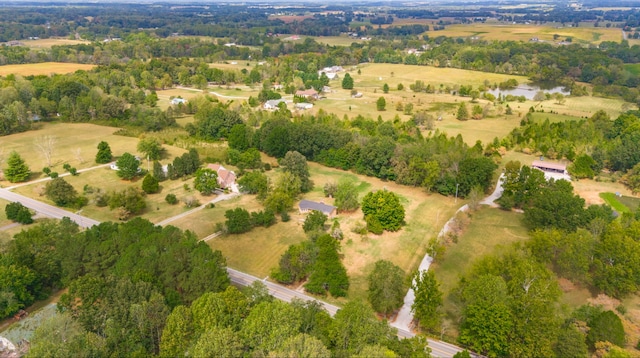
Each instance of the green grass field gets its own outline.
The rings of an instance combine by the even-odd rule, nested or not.
[[[600,193],[600,197],[609,205],[615,210],[621,213],[627,213],[636,211],[640,205],[640,198],[622,195],[623,196],[618,196],[613,193],[608,192],[604,193]]]

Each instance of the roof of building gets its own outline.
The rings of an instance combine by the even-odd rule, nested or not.
[[[314,210],[319,211],[323,213],[331,213],[334,209],[335,211],[336,207],[322,203],[312,201],[304,199],[300,201],[299,206],[300,210]]]
[[[534,160],[531,166],[534,167],[547,168],[557,170],[566,170],[567,166],[566,164],[549,162],[540,160]]]
[[[219,164],[207,164],[207,168],[212,170],[216,172],[218,176],[218,182],[223,189],[225,189],[236,183],[235,182],[236,176],[234,172],[227,169]]]

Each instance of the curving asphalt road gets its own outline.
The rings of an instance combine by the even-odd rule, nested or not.
[[[100,225],[99,221],[35,200],[13,192],[7,189],[0,188],[0,198],[13,202],[18,202],[42,215],[54,218],[61,219],[64,217],[68,217],[80,226],[84,228],[89,228],[95,225]],[[237,285],[242,286],[247,286],[256,281],[260,280],[265,284],[271,295],[278,299],[288,302],[296,298],[306,301],[314,300],[322,304],[329,314],[333,317],[340,308],[336,306],[316,299],[300,292],[292,290],[288,288],[227,267],[228,273],[232,282]],[[450,358],[463,349],[451,344],[432,339],[428,339],[428,343],[434,357]],[[409,298],[410,290],[405,299],[405,309],[409,306],[408,318],[400,324],[392,323],[391,325],[397,329],[397,333],[400,338],[410,338],[416,335],[409,329],[409,324],[413,318],[410,309],[413,299]],[[197,210],[201,210],[204,205],[195,209],[165,220],[155,225],[164,225],[176,219],[187,215]],[[421,264],[419,269],[428,269],[431,259],[427,254]],[[219,196],[218,200],[213,200],[211,202],[230,199],[238,194],[228,194]],[[447,230],[447,225],[444,226],[443,231]],[[407,301],[408,297],[410,302]]]
[[[326,311],[333,317],[340,308],[334,305],[316,299],[310,296],[277,284],[256,277],[227,267],[227,271],[232,282],[233,283],[240,286],[248,286],[257,281],[263,282],[269,291],[270,294],[276,298],[286,302],[290,302],[295,298],[305,301],[316,301],[322,304]],[[432,339],[428,339],[428,344],[431,350],[431,356],[436,357],[449,358],[454,356],[458,352],[462,351],[462,349],[454,345]],[[399,338],[410,338],[416,335],[408,330],[397,328]]]

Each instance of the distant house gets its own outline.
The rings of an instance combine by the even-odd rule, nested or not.
[[[223,189],[228,189],[235,193],[239,193],[239,188],[236,182],[235,183],[236,178],[236,174],[232,171],[225,168],[219,164],[208,164],[207,168],[212,170],[216,172],[218,177],[217,178],[218,185]]]
[[[329,86],[323,86],[322,90],[320,91],[323,93],[331,93],[332,91],[331,87]]]
[[[315,210],[321,212],[331,219],[337,215],[337,208],[334,206],[328,205],[321,202],[316,202],[308,200],[301,200],[299,204],[299,212],[304,214]]]
[[[187,104],[187,100],[182,98],[180,98],[178,97],[176,98],[171,99],[171,105]]]
[[[305,91],[300,90],[296,91],[295,95],[297,96],[301,96],[307,98],[317,99],[320,97],[319,96],[318,92],[314,89],[311,89],[307,90],[303,90]]]
[[[263,108],[268,110],[272,110],[277,109],[280,103],[286,103],[286,101],[282,99],[278,99],[276,100],[269,100],[264,103]]]
[[[536,160],[532,163],[531,167],[542,171],[547,179],[552,178],[557,180],[560,179],[570,180],[569,174],[567,170],[567,165],[562,163],[555,163],[542,160]]]
[[[353,93],[352,98],[360,98],[364,95],[360,92],[358,92],[354,94]]]
[[[299,102],[301,103],[296,103],[294,107],[299,110],[304,110],[313,108],[313,104],[311,103]]]
[[[285,89],[284,88],[284,85],[280,84],[274,84],[272,87],[272,89],[276,91],[281,90]]]

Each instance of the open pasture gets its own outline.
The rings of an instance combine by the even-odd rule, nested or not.
[[[78,40],[66,38],[46,38],[48,39],[26,40],[20,41],[26,46],[32,48],[51,48],[52,46],[73,45],[85,44],[89,44],[91,42],[84,40]]]
[[[83,70],[87,71],[93,69],[96,65],[86,64],[51,62],[46,62],[44,63],[24,64],[8,65],[0,66],[0,76],[6,76],[12,74],[25,76],[34,75],[68,74],[79,70]]]
[[[446,26],[444,30],[433,32],[433,36],[464,37],[477,37],[484,40],[497,40],[504,41],[508,40],[521,41],[528,41],[535,37],[540,41],[548,42],[552,43],[562,41],[571,36],[574,43],[597,44],[603,41],[619,41],[623,38],[620,29],[612,27],[611,28],[601,27],[558,27],[546,25],[495,23],[479,24],[475,23],[473,24],[459,24]],[[554,40],[554,35],[558,35],[557,39]]]

